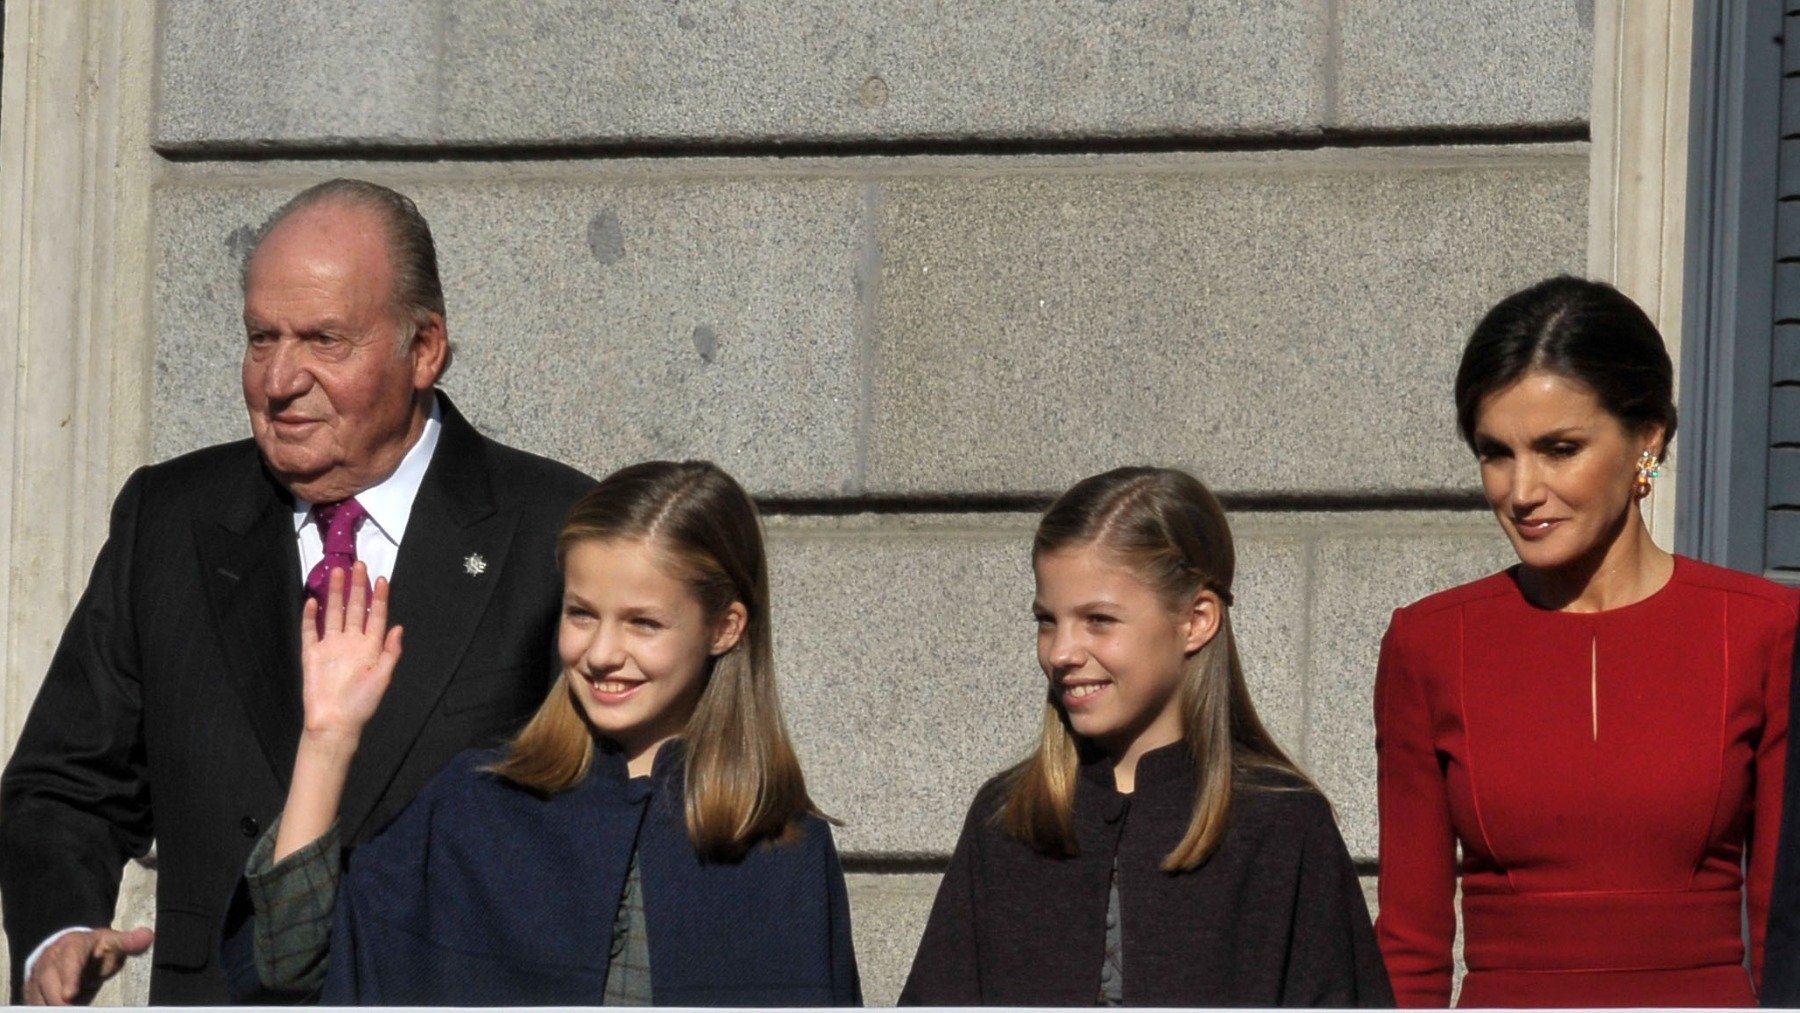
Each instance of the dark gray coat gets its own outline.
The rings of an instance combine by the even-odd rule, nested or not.
[[[1120,878],[1125,1006],[1393,1006],[1393,999],[1355,871],[1324,797],[1295,779],[1261,774],[1265,788],[1241,787],[1234,795],[1229,827],[1219,849],[1195,871],[1162,873],[1160,863],[1182,838],[1191,816],[1196,774],[1184,744],[1149,752],[1138,763],[1135,794],[1122,796],[1113,788],[1110,762],[1085,762],[1076,795],[1075,824],[1079,853],[1071,858],[1047,857],[1007,834],[993,822],[1005,794],[1001,777],[978,792],[932,911],[900,1003],[924,1005],[1086,1006],[1096,1004],[1104,946],[1108,887],[1116,855]]]

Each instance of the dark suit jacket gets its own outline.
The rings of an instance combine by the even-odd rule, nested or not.
[[[136,472],[115,501],[108,537],[0,783],[0,895],[18,995],[22,961],[48,934],[66,926],[110,924],[124,861],[157,844],[157,917],[150,1001],[160,1005],[226,1001],[215,949],[225,909],[254,839],[283,806],[302,721],[297,629],[304,597],[289,494],[267,474],[252,440],[195,452]],[[393,574],[392,620],[406,629],[404,654],[386,697],[365,733],[343,797],[341,827],[348,844],[373,837],[459,750],[512,732],[540,702],[556,668],[554,634],[561,593],[553,546],[565,511],[594,483],[571,468],[498,445],[478,434],[440,393],[443,429],[410,515]]]

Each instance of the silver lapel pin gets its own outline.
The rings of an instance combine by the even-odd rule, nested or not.
[[[487,563],[483,556],[478,553],[472,553],[463,560],[464,571],[471,576],[478,576],[484,573],[487,568]]]

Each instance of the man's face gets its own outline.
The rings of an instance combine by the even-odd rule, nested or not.
[[[416,324],[396,309],[393,298],[394,270],[378,216],[370,210],[328,202],[296,211],[274,228],[254,255],[247,273],[244,308],[247,343],[242,366],[243,390],[254,436],[269,469],[298,497],[313,502],[330,502],[352,496],[382,481],[395,469],[422,427],[427,409],[418,394],[431,388],[442,368],[447,337],[441,315]]]

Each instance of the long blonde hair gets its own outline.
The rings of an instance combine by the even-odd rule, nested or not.
[[[1082,480],[1057,499],[1041,519],[1033,543],[1033,562],[1048,553],[1094,545],[1125,563],[1172,608],[1180,608],[1208,589],[1220,598],[1220,623],[1214,638],[1187,660],[1179,694],[1184,740],[1198,775],[1193,813],[1184,836],[1161,864],[1168,873],[1195,869],[1213,853],[1225,832],[1238,774],[1252,768],[1273,769],[1306,780],[1261,723],[1248,693],[1229,619],[1235,556],[1228,523],[1217,499],[1192,475],[1173,469],[1128,466]],[[1071,855],[1076,851],[1073,811],[1082,744],[1072,729],[1052,687],[1046,701],[1039,744],[1032,755],[1006,774],[1006,797],[996,819],[1006,831],[1044,854]]]
[[[698,853],[710,859],[735,860],[761,839],[783,836],[801,816],[817,812],[807,792],[800,766],[781,715],[774,675],[767,570],[760,522],[754,503],[734,479],[710,462],[654,462],[633,465],[611,474],[570,511],[558,541],[558,562],[565,567],[571,547],[587,541],[641,540],[660,554],[694,593],[712,622],[738,601],[748,613],[744,633],[735,647],[710,661],[704,689],[685,727],[685,815],[689,836]],[[594,742],[582,710],[562,678],[491,771],[544,795],[569,790],[586,776],[593,761]]]

